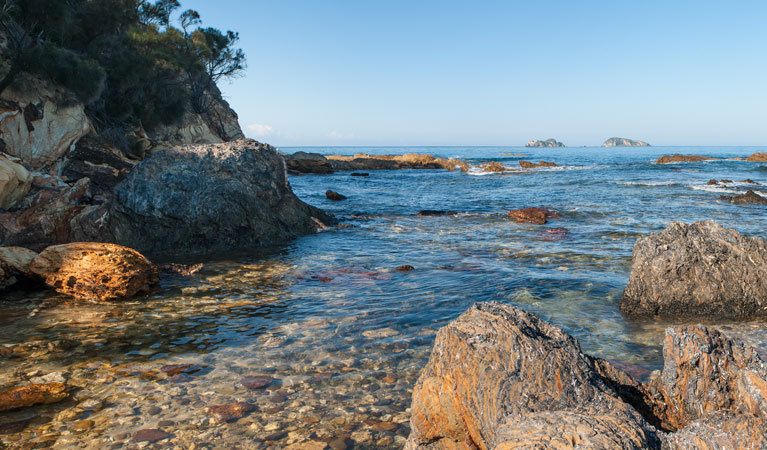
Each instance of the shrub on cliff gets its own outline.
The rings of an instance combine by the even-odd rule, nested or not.
[[[235,47],[239,37],[237,33],[202,27],[199,14],[191,10],[181,13],[175,25],[173,18],[181,5],[177,0],[0,0],[0,33],[5,39],[0,67],[0,93],[26,72],[49,78],[74,93],[78,100],[86,104],[95,124],[105,127],[126,124],[143,125],[146,129],[156,125],[175,123],[190,108],[204,114],[212,104],[210,90],[220,79],[237,75],[244,69],[245,59],[243,52]]]

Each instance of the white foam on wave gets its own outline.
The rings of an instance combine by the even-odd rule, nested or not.
[[[733,189],[722,188],[721,185],[708,185],[702,184],[704,185],[690,185],[691,188],[695,190],[707,191],[708,192],[722,193],[737,194],[741,193],[740,191]]]
[[[633,181],[617,182],[616,184],[620,185],[635,186],[668,186],[681,184],[675,180],[668,180],[666,181]]]

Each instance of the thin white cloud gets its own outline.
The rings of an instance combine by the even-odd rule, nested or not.
[[[327,134],[327,137],[334,140],[346,140],[353,139],[354,135],[353,134],[349,134],[341,133],[335,130],[333,130]]]
[[[278,136],[281,134],[275,130],[272,126],[263,124],[251,124],[246,126],[246,129],[251,136],[258,138],[262,138],[274,136]]]

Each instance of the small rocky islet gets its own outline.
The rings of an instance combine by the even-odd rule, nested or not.
[[[208,112],[187,111],[173,124],[105,130],[73,92],[43,76],[31,74],[0,92],[0,330],[0,448],[192,448],[341,449],[366,448],[449,449],[500,448],[761,448],[767,444],[767,381],[764,322],[748,320],[766,317],[767,242],[712,221],[670,222],[662,231],[612,202],[608,212],[590,193],[578,205],[557,200],[574,187],[560,180],[564,171],[595,172],[593,168],[508,153],[491,160],[426,155],[325,155],[301,151],[286,155],[270,145],[245,138],[236,115],[215,88],[209,92]],[[714,181],[694,186],[729,193],[700,203],[705,210],[728,209],[751,221],[764,213],[759,164],[767,161],[765,152],[744,157],[663,155],[656,164],[727,162],[755,167],[743,181],[720,172]],[[376,202],[411,200],[413,191],[443,188],[428,198],[434,205],[378,206]],[[462,192],[455,178],[489,175],[485,192]],[[491,197],[494,188],[528,182],[512,196]],[[612,137],[603,146],[649,146],[640,141]],[[564,147],[551,139],[527,143],[530,148]],[[686,323],[714,318],[728,321],[721,327]],[[554,326],[526,309],[541,311],[564,326]],[[605,286],[625,276],[620,295]],[[492,296],[502,301],[458,307]],[[294,248],[308,248],[306,256],[296,258]],[[601,347],[594,341],[618,341],[613,347]],[[408,178],[385,178],[397,169]]]

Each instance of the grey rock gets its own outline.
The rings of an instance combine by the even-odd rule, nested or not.
[[[293,193],[287,180],[285,165],[281,155],[271,146],[247,139],[217,144],[184,146],[165,149],[152,154],[139,164],[115,189],[115,200],[109,214],[106,239],[153,255],[173,253],[198,254],[271,246],[301,235],[312,233],[334,220],[320,210],[302,202]]]
[[[755,193],[753,190],[749,190],[744,194],[733,196],[721,196],[720,199],[736,204],[767,204],[767,198]]]
[[[300,151],[290,155],[284,155],[287,168],[291,173],[303,174],[307,173],[326,174],[330,174],[334,172],[334,169],[330,161],[328,160],[322,155],[315,153],[309,153]]]
[[[628,146],[632,147],[639,146],[651,146],[646,142],[641,141],[623,138],[615,137],[606,140],[602,145],[604,147],[617,147]]]
[[[545,148],[566,147],[563,143],[556,140],[552,138],[544,140],[532,140],[527,143],[524,147],[541,148]]]
[[[630,279],[620,302],[620,309],[628,316],[698,316],[737,317],[767,315],[767,242],[759,237],[743,237],[735,230],[725,228],[713,221],[704,221],[689,225],[672,221],[663,232],[640,238],[635,242]]]

